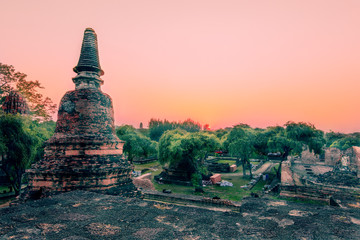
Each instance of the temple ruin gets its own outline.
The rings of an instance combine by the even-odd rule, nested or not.
[[[123,142],[115,135],[114,116],[112,101],[109,95],[102,92],[100,87],[103,83],[101,77],[104,73],[100,66],[98,52],[97,35],[93,29],[87,28],[84,33],[79,62],[73,70],[78,75],[73,78],[76,90],[68,91],[62,98],[58,112],[58,118],[54,135],[48,141],[44,151],[44,156],[42,160],[34,164],[27,172],[29,183],[26,197],[37,198],[61,192],[65,192],[79,189],[115,195],[132,196],[136,195],[137,191],[130,177],[132,166],[123,154]]]
[[[360,147],[354,146],[344,151],[334,148],[326,148],[324,158],[312,157],[308,152],[299,159],[290,159],[282,163],[281,176],[281,189],[280,196],[294,198],[322,201],[335,204],[339,203],[348,206],[358,206],[357,199],[360,199]]]
[[[4,113],[11,114],[29,114],[30,112],[29,107],[25,99],[21,94],[16,91],[11,91],[5,98],[4,102],[2,106],[2,111],[3,109]]]

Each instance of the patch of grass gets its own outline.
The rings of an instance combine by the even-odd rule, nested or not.
[[[236,176],[229,176],[228,177],[226,173],[222,173],[222,179],[233,183],[233,187],[223,187],[216,185],[212,185],[204,187],[204,193],[194,193],[194,186],[186,186],[171,184],[159,184],[153,180],[154,187],[157,191],[161,191],[164,189],[168,189],[175,193],[187,195],[194,195],[213,198],[211,197],[217,196],[223,199],[226,199],[234,201],[241,201],[243,197],[248,196],[253,192],[256,192],[261,190],[265,184],[265,182],[261,180],[252,190],[246,190],[240,187],[247,184],[248,184],[250,180],[248,177]],[[147,172],[151,172],[153,177],[161,173],[162,167],[158,161],[144,164],[134,164],[136,171],[141,171],[148,168]],[[219,160],[229,163],[235,164],[235,161],[231,160]],[[235,172],[242,172],[242,166],[239,166]],[[232,172],[228,174],[233,174]]]
[[[133,164],[135,168],[135,170],[140,171],[147,168],[147,169],[159,166],[161,166],[159,162],[157,161],[152,162],[143,164]]]
[[[236,164],[236,161],[235,160],[231,160],[221,159],[216,162],[218,163],[228,163],[230,165]]]
[[[11,189],[7,186],[0,186],[0,193],[3,193],[4,191],[9,192],[10,190]]]
[[[154,186],[156,190],[162,192],[163,189],[169,189],[174,193],[189,195],[194,194],[194,187],[190,186],[186,186],[171,184],[160,184],[156,182],[153,182]]]
[[[134,170],[137,171],[141,171],[145,170],[146,171],[142,174],[147,173],[151,173],[153,178],[156,175],[160,174],[162,170],[162,167],[158,161],[154,161],[154,162],[143,164],[134,164]]]
[[[230,200],[235,201],[241,201],[243,197],[248,196],[253,192],[259,191],[264,187],[265,182],[261,180],[252,190],[246,190],[240,187],[247,184],[248,184],[250,180],[249,178],[244,178],[240,176],[227,176],[222,174],[222,179],[233,183],[234,187],[223,187],[216,185],[212,185],[204,187],[204,193],[194,193],[194,186],[184,186],[172,184],[159,184],[154,181],[155,190],[161,191],[164,189],[170,189],[174,193],[189,195],[194,195],[206,197],[210,197],[211,198],[216,196],[221,198]]]

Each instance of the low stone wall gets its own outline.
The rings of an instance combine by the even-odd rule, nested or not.
[[[330,201],[330,196],[340,200],[347,201],[356,201],[356,199],[360,199],[360,188],[356,188],[341,186],[332,186],[320,184],[314,185],[315,184],[311,185],[302,186],[286,185],[280,185],[281,189],[280,196],[285,197],[298,198],[303,199],[307,199],[326,202],[329,203]]]
[[[223,160],[236,160],[236,158],[228,157],[214,157],[216,158],[209,159],[205,161],[205,163],[207,167],[210,172],[221,173],[229,173],[230,171],[230,164],[228,163],[219,163],[216,161]]]
[[[136,164],[144,164],[152,162],[157,161],[157,157],[151,157],[147,158],[134,158],[132,162]]]
[[[239,212],[241,211],[241,204],[236,202],[233,202],[229,200],[222,199],[206,198],[198,196],[193,196],[178,194],[168,194],[155,191],[143,191],[144,197],[145,200],[156,201],[162,201],[170,203],[186,205],[190,204],[193,205],[209,207],[213,207],[224,208],[234,211]]]

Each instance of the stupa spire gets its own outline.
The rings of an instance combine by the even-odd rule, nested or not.
[[[74,72],[78,74],[73,80],[76,86],[76,89],[81,88],[93,88],[91,87],[99,88],[103,84],[103,80],[99,77],[105,73],[101,68],[99,58],[98,49],[97,36],[95,32],[92,28],[85,28],[84,35],[79,60],[77,66],[73,67]]]
[[[24,198],[37,198],[63,192],[75,190],[84,190],[124,196],[135,196],[139,194],[131,179],[132,165],[123,153],[123,146],[125,142],[120,140],[115,134],[114,113],[111,97],[100,90],[102,72],[99,62],[96,35],[93,29],[89,28],[85,30],[79,63],[73,70],[78,74],[73,79],[75,86],[75,90],[67,91],[60,102],[54,135],[48,140],[44,150],[44,156],[27,171],[28,177],[28,187]]]

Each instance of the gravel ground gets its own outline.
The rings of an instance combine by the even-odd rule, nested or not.
[[[29,201],[25,204],[0,209],[0,239],[60,239],[69,240],[102,239],[256,239],[360,239],[360,208],[345,209],[327,206],[312,205],[258,198],[245,198],[242,203],[242,209],[240,213],[215,211],[205,209],[152,202],[136,199],[130,199],[82,191],[74,191],[35,201]]]

